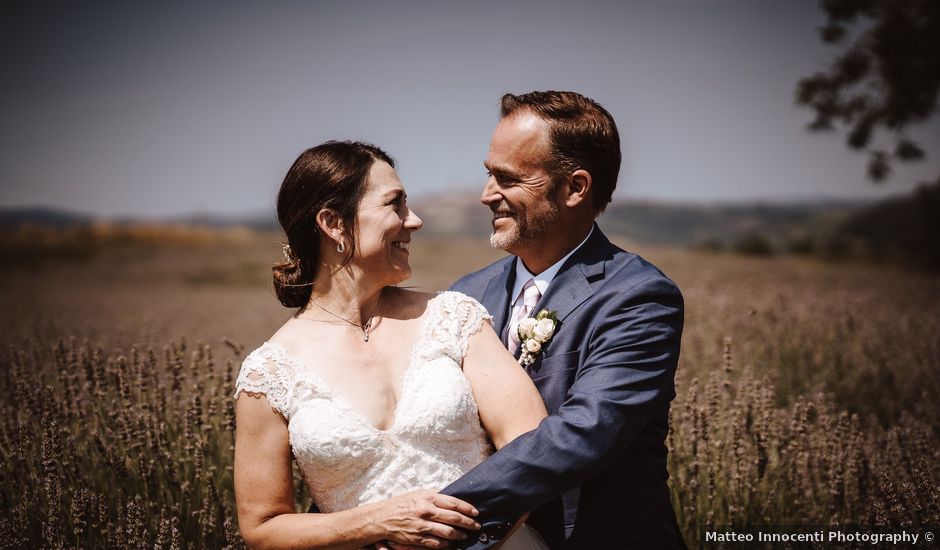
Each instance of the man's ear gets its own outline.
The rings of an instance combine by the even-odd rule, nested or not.
[[[571,174],[565,188],[565,194],[564,198],[566,206],[573,208],[588,203],[590,199],[589,195],[592,187],[592,178],[589,172],[582,169],[578,169]]]
[[[345,237],[344,224],[338,213],[328,208],[324,208],[316,213],[316,223],[319,232],[336,243],[343,242]]]

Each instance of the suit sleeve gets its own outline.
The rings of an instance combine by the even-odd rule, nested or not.
[[[478,520],[484,527],[471,549],[483,549],[493,544],[511,523],[525,513],[557,497],[601,472],[627,449],[657,410],[666,405],[674,397],[674,376],[678,358],[683,319],[683,298],[674,284],[663,276],[643,281],[627,291],[613,294],[602,304],[591,334],[586,334],[587,358],[580,367],[566,400],[556,413],[544,419],[536,429],[519,437],[442,491],[473,504],[481,511]]]

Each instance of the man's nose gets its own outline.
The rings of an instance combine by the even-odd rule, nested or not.
[[[489,176],[483,190],[481,197],[481,202],[485,205],[489,205],[495,202],[498,202],[502,200],[502,196],[499,190],[499,187],[496,183],[495,177]]]

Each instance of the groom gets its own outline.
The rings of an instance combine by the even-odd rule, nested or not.
[[[483,550],[503,538],[514,521],[532,509],[528,522],[539,531],[553,550],[673,549],[685,548],[670,501],[665,440],[683,323],[683,301],[677,286],[652,264],[611,244],[594,221],[612,199],[621,160],[618,132],[611,115],[596,102],[577,93],[548,91],[502,97],[501,118],[494,132],[485,165],[490,175],[480,200],[493,211],[491,243],[511,255],[456,282],[452,288],[477,298],[493,315],[494,327],[518,358],[518,321],[546,309],[557,313],[557,330],[526,368],[543,397],[550,416],[534,430],[520,437],[442,491],[476,505],[483,527],[470,548]]]

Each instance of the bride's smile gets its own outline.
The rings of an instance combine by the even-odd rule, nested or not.
[[[384,285],[398,284],[410,277],[409,250],[411,235],[422,227],[422,220],[407,206],[407,194],[394,168],[384,161],[378,160],[371,166],[365,191],[356,217],[357,253],[353,262],[372,277],[379,278]]]

